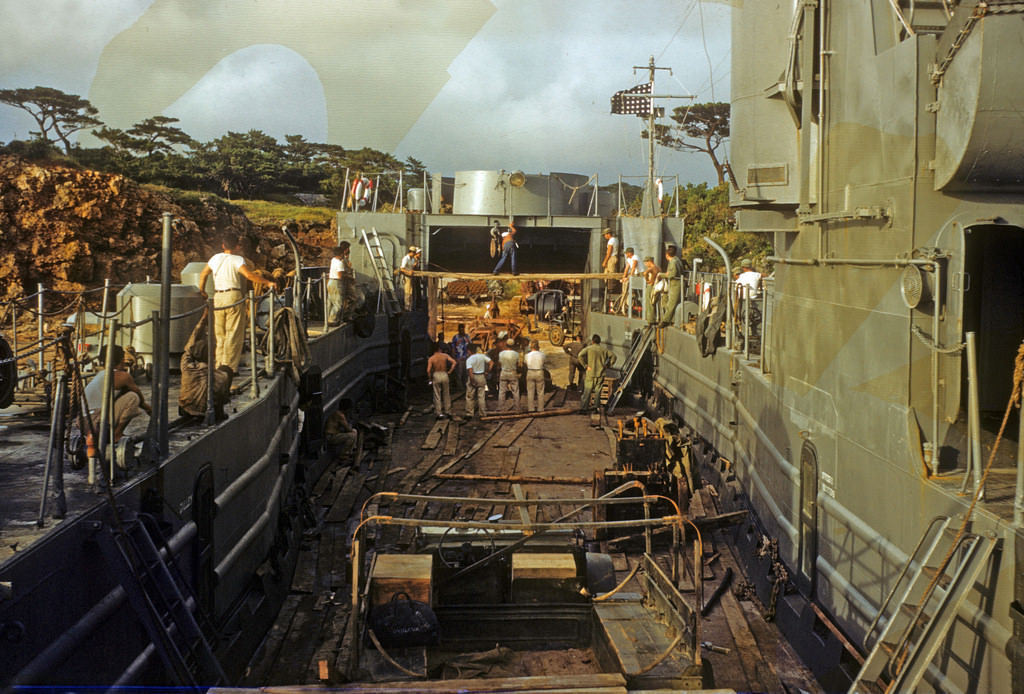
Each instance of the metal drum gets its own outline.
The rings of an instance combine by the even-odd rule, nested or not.
[[[122,323],[130,323],[151,317],[152,312],[160,310],[161,296],[161,284],[129,284],[117,294],[118,320]],[[172,317],[183,314],[203,306],[205,302],[195,285],[175,284],[171,286],[170,308]],[[150,322],[133,329],[121,328],[118,339],[120,345],[133,347],[137,354],[152,355],[154,342],[154,324]],[[191,315],[172,321],[170,329],[170,340],[169,351],[171,355],[180,355],[191,333],[201,316],[201,310]]]
[[[424,211],[425,197],[425,192],[424,188],[420,187],[418,188],[411,188],[408,190],[407,201],[407,210],[417,212]]]

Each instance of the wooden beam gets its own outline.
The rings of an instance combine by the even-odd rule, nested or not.
[[[414,270],[413,275],[417,277],[477,280],[488,280],[492,279],[525,281],[532,280],[550,281],[555,280],[577,280],[594,279],[598,280],[621,279],[621,273],[608,274],[608,273],[523,273],[516,275],[509,273],[492,274],[488,273],[455,272]]]
[[[577,408],[566,408],[547,410],[540,412],[528,412],[500,414],[482,416],[480,421],[488,421],[512,419],[535,418],[577,413]]]
[[[433,477],[446,480],[481,481],[504,481],[537,484],[592,484],[592,479],[586,478],[527,476],[520,475],[514,476],[481,474],[436,472]]]

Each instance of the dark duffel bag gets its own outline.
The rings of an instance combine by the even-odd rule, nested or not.
[[[431,607],[425,603],[411,599],[406,592],[396,592],[390,601],[372,608],[368,620],[368,625],[383,647],[400,648],[434,645],[439,644],[439,621]]]

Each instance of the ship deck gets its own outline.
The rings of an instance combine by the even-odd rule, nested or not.
[[[496,516],[518,520],[522,512],[535,521],[553,520],[569,507],[511,507],[506,502],[521,493],[526,498],[591,498],[593,474],[611,466],[615,449],[613,428],[593,426],[589,417],[572,413],[534,418],[496,420],[441,420],[440,427],[423,392],[406,413],[372,418],[393,433],[383,444],[365,449],[358,461],[338,460],[319,482],[311,500],[317,521],[308,530],[288,597],[276,623],[250,664],[241,687],[328,685],[346,687],[342,676],[351,646],[346,627],[351,616],[349,565],[352,534],[365,501],[377,491],[478,498],[479,502],[454,507],[433,503],[372,504],[365,512],[400,517],[481,520]],[[760,603],[737,597],[726,589],[701,624],[701,639],[727,652],[702,651],[702,657],[711,663],[716,687],[745,691],[822,691],[774,626],[764,620]],[[520,651],[508,662],[490,667],[487,678],[545,676],[546,687],[561,682],[570,689],[583,677],[598,674],[593,656],[584,649]],[[708,599],[730,570],[737,585],[743,575],[722,534],[714,532],[704,537],[704,599]],[[613,540],[603,542],[601,550],[611,553],[619,582],[637,562],[643,547]],[[413,528],[381,527],[375,545],[400,552],[414,543]],[[574,410],[579,401],[576,392],[559,389],[550,399],[548,409]],[[713,495],[698,493],[690,513],[716,515]],[[453,393],[453,411],[462,412],[461,393]],[[688,600],[695,600],[692,583],[681,587]],[[668,571],[667,552],[657,558]],[[434,681],[431,691],[444,684]]]

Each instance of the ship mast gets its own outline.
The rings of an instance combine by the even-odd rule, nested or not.
[[[655,180],[654,163],[655,139],[655,119],[664,115],[664,107],[654,107],[654,99],[694,99],[693,95],[654,94],[654,87],[656,70],[665,70],[672,74],[672,68],[656,66],[654,57],[650,56],[648,66],[633,66],[634,71],[646,69],[648,73],[648,82],[616,93],[612,98],[611,113],[629,114],[647,118],[648,148],[648,170],[644,208],[641,213],[645,215],[656,216],[654,203],[655,193],[654,184]]]

